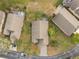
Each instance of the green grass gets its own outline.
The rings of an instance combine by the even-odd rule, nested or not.
[[[30,0],[0,0],[0,9],[3,10],[7,9],[7,8],[19,6],[20,7],[26,6],[29,1],[32,1]]]
[[[63,0],[57,0],[56,5],[55,3],[56,8],[59,4],[62,4]]]
[[[50,22],[50,24],[49,24],[49,37],[51,38],[49,39],[50,44],[52,47],[61,47],[62,48],[61,50],[64,50],[64,51],[70,48],[70,46],[72,47],[75,43],[74,42],[75,39],[73,37],[74,37],[74,35],[72,35],[71,37],[68,37],[54,23]],[[78,37],[78,36],[77,36]],[[72,39],[73,38],[73,39]],[[77,39],[78,40],[78,39]],[[73,42],[72,41],[73,41]]]
[[[8,38],[0,37],[0,52],[3,51],[8,51],[10,44],[10,40],[9,42]]]
[[[78,57],[73,58],[75,59],[79,59],[79,55]]]

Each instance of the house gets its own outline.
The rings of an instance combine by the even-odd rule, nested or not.
[[[43,40],[44,41],[43,44],[47,45],[48,43],[48,21],[44,20],[36,20],[38,21],[33,21],[32,24],[32,42],[34,43],[38,43],[41,42],[41,44]],[[38,42],[38,41],[39,41],[40,42]]]
[[[0,12],[0,34],[2,32],[2,28],[4,23],[5,17],[5,12],[1,11]]]
[[[47,56],[47,46],[49,42],[48,41],[48,21],[44,18],[43,20],[39,20],[35,21],[32,22],[32,42],[36,44],[37,43],[40,50],[40,56]]]
[[[75,14],[76,13],[78,16],[79,17],[79,0],[65,0],[63,1],[63,4],[66,7],[68,6],[70,11]],[[74,12],[76,12],[74,13]],[[73,12],[72,12],[73,11]]]
[[[24,12],[21,12],[20,11],[16,12],[8,13],[7,19],[5,25],[4,31],[3,34],[11,37],[10,38],[10,39],[13,44],[15,40],[20,38],[21,33],[24,19]]]
[[[79,22],[67,9],[60,5],[60,7],[59,5],[56,11],[55,10],[55,14],[56,16],[51,20],[64,32],[67,36],[71,36],[72,33],[76,31],[79,27]]]
[[[71,4],[69,4],[73,1],[71,0],[63,0],[63,6],[68,7],[70,7]]]

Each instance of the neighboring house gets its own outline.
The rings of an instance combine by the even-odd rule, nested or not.
[[[40,50],[40,56],[47,56],[47,51],[48,39],[48,21],[47,21],[43,19],[44,20],[40,20],[34,21],[32,23],[32,41],[33,43],[37,43]]]
[[[0,33],[1,35],[3,24],[4,24],[5,16],[5,12],[1,11],[0,12]]]
[[[78,7],[79,9],[79,0],[63,0],[63,5],[66,6],[69,4],[69,6],[67,7],[69,7],[73,10],[77,9]]]
[[[76,13],[78,18],[79,18],[79,0],[64,0],[63,3],[63,4],[65,7],[69,7],[69,9],[71,12],[75,14]],[[74,12],[75,12],[75,13],[74,13]]]
[[[23,24],[24,16],[24,12],[23,12],[17,11],[19,12],[8,13],[6,22],[3,34],[6,35],[8,35],[9,36],[10,34],[10,39],[13,44],[15,40],[20,38],[21,33]]]
[[[73,1],[71,0],[63,0],[63,6],[68,7],[70,7],[71,4],[69,4]]]
[[[71,34],[75,32],[79,27],[79,22],[67,9],[60,5],[55,12],[55,16],[56,15],[53,19],[52,21],[64,32],[67,36],[71,36]]]

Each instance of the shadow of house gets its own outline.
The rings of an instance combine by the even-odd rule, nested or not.
[[[5,19],[5,12],[1,11],[0,12],[0,34],[1,34],[3,26]]]

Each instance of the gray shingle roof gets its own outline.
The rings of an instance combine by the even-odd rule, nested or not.
[[[79,0],[72,0],[71,2],[71,6],[70,4],[71,9],[75,10],[78,6],[79,8]]]
[[[24,14],[23,12],[17,12],[15,13],[8,13],[8,14],[5,26],[4,31],[5,36],[6,35],[10,35],[10,39],[19,39],[20,37],[21,32],[23,24],[24,17],[23,13]]]
[[[48,44],[48,21],[44,20],[36,20],[38,21],[33,21],[32,24],[32,39],[33,43],[38,43],[38,40],[43,40],[45,44]]]
[[[75,31],[79,26],[79,21],[68,11],[62,6],[59,6],[57,10],[56,16],[54,17],[52,21],[64,32],[67,36],[70,36],[74,31],[75,33]]]
[[[71,8],[75,13],[79,15],[79,0],[70,0],[72,1],[68,0],[64,0],[63,3],[64,6],[67,6]],[[69,1],[71,2],[68,2]]]

